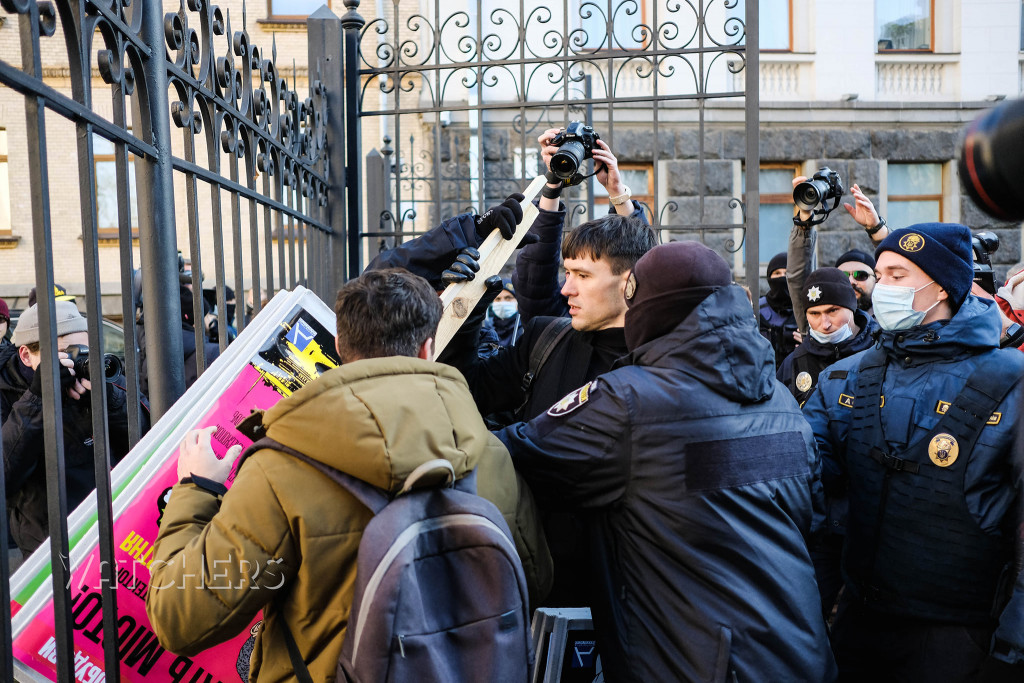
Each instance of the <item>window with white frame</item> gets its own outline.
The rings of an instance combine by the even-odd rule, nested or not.
[[[760,202],[759,221],[759,261],[765,265],[775,254],[787,251],[789,235],[793,227],[794,205],[792,179],[798,175],[799,169],[797,164],[764,164],[760,166],[759,177]]]
[[[618,167],[621,180],[630,190],[632,200],[639,202],[646,208],[646,212],[649,213],[653,204],[654,197],[653,180],[653,163],[620,163]],[[597,182],[595,177],[594,190],[594,202],[595,208],[594,217],[605,216],[608,212],[608,194],[604,186]]]
[[[759,0],[758,9],[758,26],[759,47],[761,51],[778,51],[783,52],[792,50],[792,0]],[[728,16],[737,18],[745,23],[745,0],[739,0],[736,6],[728,11]]]
[[[875,12],[877,47],[877,52],[896,51],[932,51],[934,4],[933,0],[875,0]]]
[[[279,20],[303,20],[318,9],[325,4],[330,8],[330,0],[268,0],[268,15],[270,19]]]
[[[937,222],[943,220],[942,203],[942,163],[909,163],[903,164],[889,163],[888,168],[887,197],[888,195],[887,222],[894,229],[922,222]]]
[[[6,129],[0,129],[0,234],[10,235],[12,230],[11,217],[9,176],[7,138],[7,133]]]
[[[106,139],[94,134],[93,139],[98,227],[100,238],[117,238],[119,234],[118,207],[118,192],[116,168],[115,145]],[[133,237],[137,237],[139,226],[134,162],[134,155],[128,155],[128,185],[132,232]]]
[[[513,150],[513,161],[512,176],[531,180],[537,176],[542,174],[539,148],[533,147],[529,148],[515,147]],[[524,166],[525,161],[525,172],[523,171]]]

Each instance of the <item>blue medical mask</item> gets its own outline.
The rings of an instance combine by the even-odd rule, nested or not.
[[[891,331],[906,330],[919,325],[929,311],[939,304],[938,299],[934,304],[924,311],[913,310],[914,295],[934,283],[934,280],[918,288],[880,284],[876,284],[872,294],[873,315],[884,330]]]
[[[500,301],[491,303],[491,311],[494,316],[501,319],[509,319],[517,313],[517,301]]]
[[[821,344],[832,345],[838,344],[852,337],[853,333],[850,325],[847,323],[831,333],[823,333],[813,329],[810,330],[810,336]]]

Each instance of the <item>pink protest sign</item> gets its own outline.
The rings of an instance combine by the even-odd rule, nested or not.
[[[153,558],[153,545],[159,531],[159,521],[170,489],[176,482],[176,444],[167,444],[161,467],[131,495],[131,502],[115,520],[114,529],[118,616],[118,641],[121,681],[174,682],[185,680],[230,681],[247,680],[248,663],[258,615],[247,630],[224,643],[190,658],[166,652],[159,644],[145,613],[145,597],[151,588],[149,568]],[[264,410],[337,364],[333,335],[308,311],[297,307],[288,314],[257,354],[252,357],[193,428],[217,426],[213,440],[214,450],[222,454],[232,445],[248,446],[252,441],[238,430],[238,425],[255,410]],[[93,540],[93,546],[72,571],[71,589],[76,679],[96,683],[104,680],[103,663],[100,554]],[[33,670],[55,680],[55,640],[52,598],[14,638],[14,657]]]

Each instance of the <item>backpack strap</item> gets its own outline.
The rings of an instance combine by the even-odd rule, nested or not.
[[[286,453],[312,466],[343,487],[376,515],[390,502],[390,498],[383,490],[344,472],[331,467],[312,458],[267,436],[253,443],[240,457],[240,467],[243,460],[257,451],[265,449],[271,449]]]
[[[314,683],[311,676],[292,633],[285,620],[282,617],[280,620],[285,642],[293,667],[293,672],[299,683]]]
[[[555,318],[544,327],[530,351],[528,372],[523,376],[521,386],[524,393],[524,400],[516,412],[521,412],[531,398],[531,388],[535,378],[547,361],[555,348],[568,334],[571,330],[571,318]]]

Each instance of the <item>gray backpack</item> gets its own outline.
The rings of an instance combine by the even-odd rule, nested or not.
[[[375,515],[364,531],[358,551],[355,596],[338,665],[337,680],[364,683],[391,681],[491,681],[526,682],[532,669],[533,657],[526,583],[522,565],[502,515],[493,504],[475,494],[475,472],[456,482],[451,464],[443,459],[428,461],[411,472],[401,492],[392,500],[385,491],[266,438],[247,451],[270,448],[291,454],[320,470],[367,506]],[[288,626],[281,622],[297,678],[304,683],[312,680]]]

